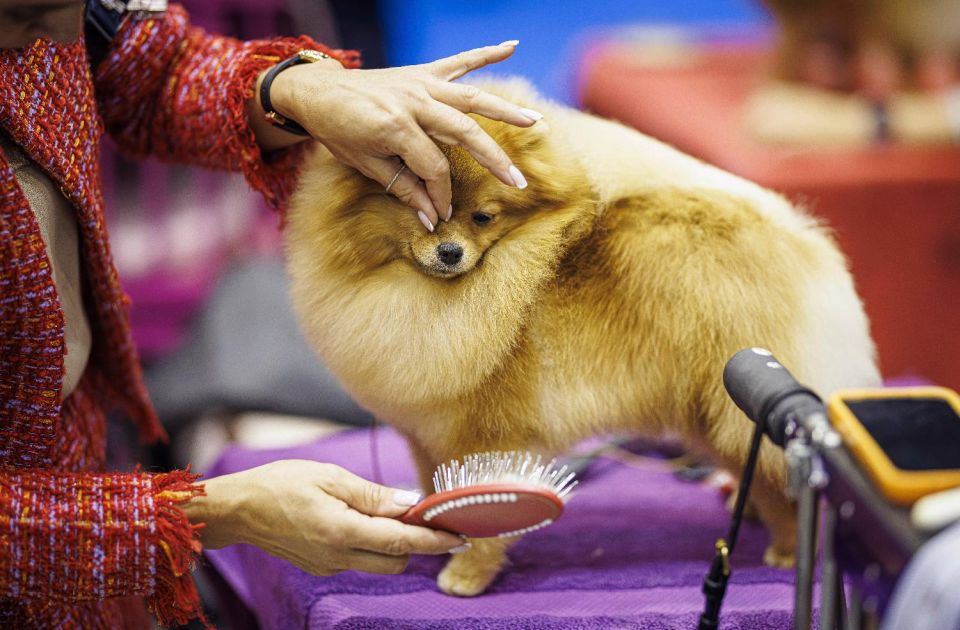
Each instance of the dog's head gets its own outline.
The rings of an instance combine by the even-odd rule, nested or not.
[[[478,119],[482,127],[501,146],[527,178],[528,186],[521,190],[506,185],[496,178],[460,147],[440,146],[450,164],[453,212],[450,221],[440,221],[432,233],[419,228],[408,234],[400,252],[421,272],[439,278],[454,278],[470,272],[483,260],[485,254],[502,239],[536,216],[554,209],[561,201],[554,193],[548,173],[539,168],[548,145],[546,123],[539,129],[519,129],[502,124]]]
[[[475,116],[475,120],[499,144],[526,178],[528,186],[522,190],[506,185],[496,178],[462,148],[439,145],[450,164],[453,212],[450,221],[441,220],[432,233],[425,230],[413,211],[373,182],[354,172],[331,184],[339,190],[333,210],[346,236],[336,244],[340,262],[362,272],[398,260],[406,261],[420,273],[438,279],[456,279],[476,269],[493,249],[513,236],[519,237],[518,228],[540,219],[557,220],[558,210],[593,206],[593,193],[577,160],[560,149],[549,116],[529,128],[521,128]],[[539,107],[538,103],[528,101],[530,90],[523,85],[497,82],[484,87],[521,106]]]

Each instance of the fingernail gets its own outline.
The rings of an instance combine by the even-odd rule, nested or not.
[[[450,220],[452,216],[453,209],[451,204],[448,208],[447,213],[445,219],[445,221],[450,221]]]
[[[423,211],[418,211],[417,215],[425,227],[432,233],[434,230],[434,226],[426,215]]]
[[[544,117],[541,113],[531,109],[525,108],[519,108],[520,113],[526,117],[536,122],[542,119]]]
[[[525,189],[527,186],[527,181],[523,175],[515,165],[510,165],[508,170],[512,180],[515,186],[520,189]]]
[[[516,39],[511,39],[513,40],[507,40],[498,45],[500,46],[505,46],[516,47],[520,42]]]
[[[393,499],[397,505],[406,506],[412,506],[418,503],[422,497],[421,493],[414,491],[398,490],[394,492]]]
[[[467,551],[472,547],[472,543],[465,543],[458,546],[452,548],[448,550],[448,553],[453,554],[458,554],[463,553]]]

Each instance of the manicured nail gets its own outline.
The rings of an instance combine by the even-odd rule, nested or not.
[[[453,209],[451,204],[448,208],[447,213],[445,219],[445,221],[450,221],[450,220],[452,216]]]
[[[520,113],[526,117],[536,122],[543,118],[542,114],[534,110],[526,108],[519,108]]]
[[[513,40],[508,40],[501,43],[499,46],[503,46],[516,47],[520,42],[516,39],[511,39]]]
[[[426,215],[423,211],[418,211],[417,215],[425,227],[432,233],[434,230],[434,226]]]
[[[422,497],[421,493],[414,491],[398,490],[393,494],[393,499],[396,504],[402,506],[411,506],[416,505],[420,501]]]
[[[512,180],[515,186],[520,189],[525,189],[527,186],[527,181],[523,175],[516,166],[510,165],[508,170]]]
[[[463,544],[449,549],[448,553],[453,554],[458,554],[463,553],[467,551],[472,547],[472,543],[465,543]]]

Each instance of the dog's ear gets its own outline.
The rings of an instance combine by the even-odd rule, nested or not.
[[[334,217],[345,220],[361,212],[369,212],[373,209],[383,209],[385,215],[408,209],[397,197],[384,191],[383,185],[367,177],[353,167],[345,164],[335,158],[323,147],[319,144],[307,167],[303,169],[298,194],[310,193],[317,208],[323,208]]]
[[[551,129],[544,119],[528,129],[512,127],[506,130],[504,136],[495,138],[508,153],[527,179],[528,189],[520,191],[511,191],[516,196],[530,200],[543,209],[577,205],[584,206],[596,203],[596,194],[576,153],[570,148],[564,135]]]
[[[343,247],[346,251],[352,248],[363,250],[369,234],[396,234],[398,226],[421,227],[412,212],[392,195],[387,194],[379,184],[339,161],[324,147],[317,143],[305,157],[297,189],[292,196],[286,215],[288,219],[296,214],[303,215],[302,224],[310,226],[317,233],[324,232],[328,235],[316,242],[323,242],[325,247]],[[369,250],[384,250],[383,237],[379,237],[380,246],[369,246]]]
[[[528,198],[533,194],[546,196],[551,199],[540,199],[540,206],[562,205],[571,201],[579,204],[582,200],[590,203],[595,195],[578,158],[566,147],[567,141],[559,129],[552,128],[551,115],[557,113],[561,108],[539,95],[529,82],[519,77],[497,77],[488,75],[480,78],[471,80],[471,84],[520,107],[536,110],[544,114],[543,118],[530,127],[519,127],[475,116],[479,124],[506,152],[525,176],[530,187],[521,193]]]

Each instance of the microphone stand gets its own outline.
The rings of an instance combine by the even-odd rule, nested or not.
[[[816,394],[796,381],[767,349],[751,348],[736,353],[728,362],[723,373],[724,385],[734,402],[774,443],[784,448],[788,470],[788,494],[797,501],[797,542],[794,611],[794,630],[809,630],[812,622],[812,595],[821,496],[827,500],[824,517],[820,626],[822,630],[844,627],[859,630],[863,624],[863,609],[867,608],[856,589],[852,590],[848,613],[834,546],[838,542],[860,551],[872,563],[863,573],[897,575],[925,538],[911,526],[907,510],[891,504],[881,496],[863,470],[843,446],[842,438],[829,421],[826,409]],[[717,597],[716,589],[708,593],[708,584],[715,574],[712,566],[703,587],[708,600],[704,616],[710,621],[709,612],[719,612],[720,602],[710,602],[711,595]],[[741,484],[740,504],[752,474],[752,466],[749,460]],[[700,630],[718,627],[705,624],[702,616]],[[724,561],[729,567],[729,552],[732,546],[725,553]]]
[[[727,537],[718,539],[715,545],[716,553],[708,573],[703,582],[702,591],[705,596],[705,609],[698,622],[698,630],[717,630],[719,623],[719,616],[722,602],[731,573],[729,558],[735,547],[755,468],[759,455],[759,450],[766,424],[761,420],[755,427],[749,452],[740,481],[736,503],[731,518],[731,522]]]
[[[811,627],[812,613],[813,578],[816,561],[816,545],[821,491],[830,481],[819,453],[825,441],[838,447],[841,439],[828,423],[825,415],[821,413],[805,417],[802,422],[794,416],[788,416],[787,429],[787,441],[784,448],[788,469],[787,494],[797,501],[797,541],[794,610],[794,630],[806,630]],[[829,593],[836,588],[829,584]],[[828,585],[823,584],[820,588],[827,589]],[[825,597],[828,591],[823,591]]]

